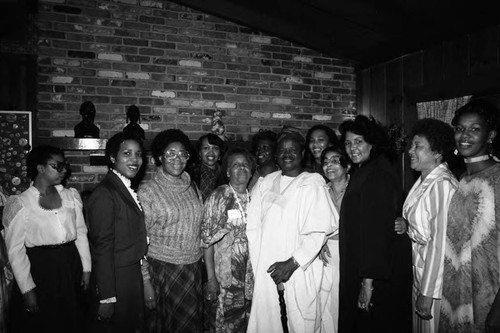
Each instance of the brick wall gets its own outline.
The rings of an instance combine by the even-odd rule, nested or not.
[[[166,1],[142,0],[40,0],[37,23],[39,36],[37,129],[39,137],[73,135],[73,127],[80,121],[79,106],[85,100],[93,101],[97,109],[96,123],[101,129],[101,138],[107,138],[125,126],[126,108],[133,103],[139,107],[147,138],[164,129],[175,127],[184,130],[193,140],[211,130],[211,120],[215,110],[221,110],[228,140],[248,140],[252,134],[261,128],[278,129],[285,125],[292,125],[305,130],[317,123],[324,123],[334,128],[355,108],[355,70],[348,62],[331,58],[287,41]],[[95,181],[78,166],[73,181],[78,183]],[[74,158],[84,164],[85,153],[81,159],[78,152]]]

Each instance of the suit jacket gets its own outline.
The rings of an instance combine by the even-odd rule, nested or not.
[[[146,253],[147,249],[146,231],[143,214],[123,183],[111,170],[93,191],[86,206],[86,215],[89,226],[88,236],[91,250],[93,273],[97,286],[99,299],[105,299],[116,296],[115,275],[115,268],[128,266],[138,263]]]

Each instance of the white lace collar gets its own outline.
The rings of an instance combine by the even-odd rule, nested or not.
[[[125,177],[114,169],[110,169],[114,174],[118,176],[118,177],[122,182],[125,186],[132,197],[141,211],[142,211],[142,208],[138,199],[137,193],[131,188],[131,180]]]

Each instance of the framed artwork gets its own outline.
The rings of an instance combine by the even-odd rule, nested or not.
[[[31,111],[0,111],[0,183],[4,193],[8,195],[19,194],[28,188],[30,184],[30,180],[27,176],[26,157],[32,146],[32,116]]]

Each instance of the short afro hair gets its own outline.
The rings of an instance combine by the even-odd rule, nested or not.
[[[425,119],[418,120],[412,128],[410,138],[413,139],[416,135],[424,137],[428,141],[431,151],[442,155],[445,162],[450,162],[453,157],[453,152],[455,148],[454,131],[450,125],[437,119],[429,118],[423,118]]]
[[[161,157],[164,153],[165,149],[172,143],[177,142],[181,143],[191,156],[193,156],[193,150],[192,145],[190,140],[184,132],[178,129],[169,129],[161,132],[155,136],[151,145],[151,150],[156,166],[161,166]]]

